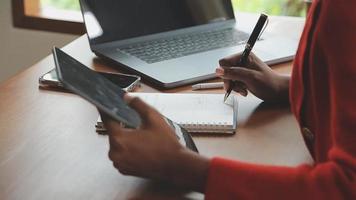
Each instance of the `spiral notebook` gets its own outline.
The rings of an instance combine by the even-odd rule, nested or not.
[[[237,115],[238,103],[236,95],[230,95],[229,99],[225,103],[223,102],[224,94],[205,94],[183,93],[131,93],[132,96],[137,96],[144,100],[147,103],[155,108],[166,117],[179,124],[189,132],[192,133],[235,133],[237,126]],[[107,131],[106,130],[100,118],[99,118],[95,128],[99,132]]]

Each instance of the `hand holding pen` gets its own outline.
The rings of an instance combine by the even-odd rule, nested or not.
[[[260,36],[262,32],[268,18],[268,16],[262,13],[255,27],[246,44],[245,48],[239,61],[238,66],[246,67],[248,60],[250,54],[256,42]],[[227,89],[226,95],[225,93],[224,101],[226,101],[226,100],[231,93],[236,84],[242,84],[231,80],[228,86],[230,87],[225,89]],[[225,63],[221,63],[224,61],[220,61],[220,65]]]
[[[265,101],[270,102],[288,102],[289,98],[289,84],[290,76],[286,75],[278,74],[267,65],[254,54],[251,52],[247,57],[245,52],[243,53],[239,53],[220,60],[219,62],[220,66],[216,70],[216,75],[223,79],[226,90],[230,89],[235,91],[245,96],[248,94],[247,90],[249,91],[259,98]],[[245,57],[246,60],[241,59]]]

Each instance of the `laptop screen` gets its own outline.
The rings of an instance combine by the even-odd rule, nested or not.
[[[81,0],[81,6],[88,34],[91,44],[95,44],[120,40],[142,36],[195,26],[224,21],[234,19],[234,15],[231,0],[99,0]]]

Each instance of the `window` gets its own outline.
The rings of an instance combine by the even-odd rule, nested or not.
[[[66,1],[70,5],[74,5],[80,1],[74,0],[57,0],[53,1],[49,0],[12,0],[12,5],[13,23],[15,27],[31,29],[50,31],[63,33],[67,33],[80,35],[85,33],[85,29],[82,20],[81,14],[79,11],[79,7],[64,7]],[[54,4],[50,2],[56,2],[61,4]],[[58,6],[62,4],[62,7]]]
[[[79,0],[40,0],[42,7],[53,8],[59,9],[70,10],[79,11],[80,9]]]
[[[262,12],[271,15],[277,15],[298,16],[305,16],[306,12],[306,8],[305,1],[301,0],[232,0],[233,4],[235,10],[245,12],[256,12],[260,13]]]
[[[12,0],[14,24],[17,27],[28,28],[51,31],[76,34],[83,34],[85,29],[82,23],[82,18],[80,12],[79,0]],[[235,11],[248,12],[255,12],[259,13],[262,12],[271,15],[305,16],[306,10],[305,2],[311,0],[232,0]]]

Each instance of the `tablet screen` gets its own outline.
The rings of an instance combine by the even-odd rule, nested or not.
[[[106,113],[114,119],[123,123],[128,127],[135,128],[141,124],[141,119],[137,112],[129,107],[123,99],[125,92],[124,90],[96,72],[91,70],[56,47],[53,51],[58,78],[63,84],[65,88],[81,96],[96,106],[100,110]]]

